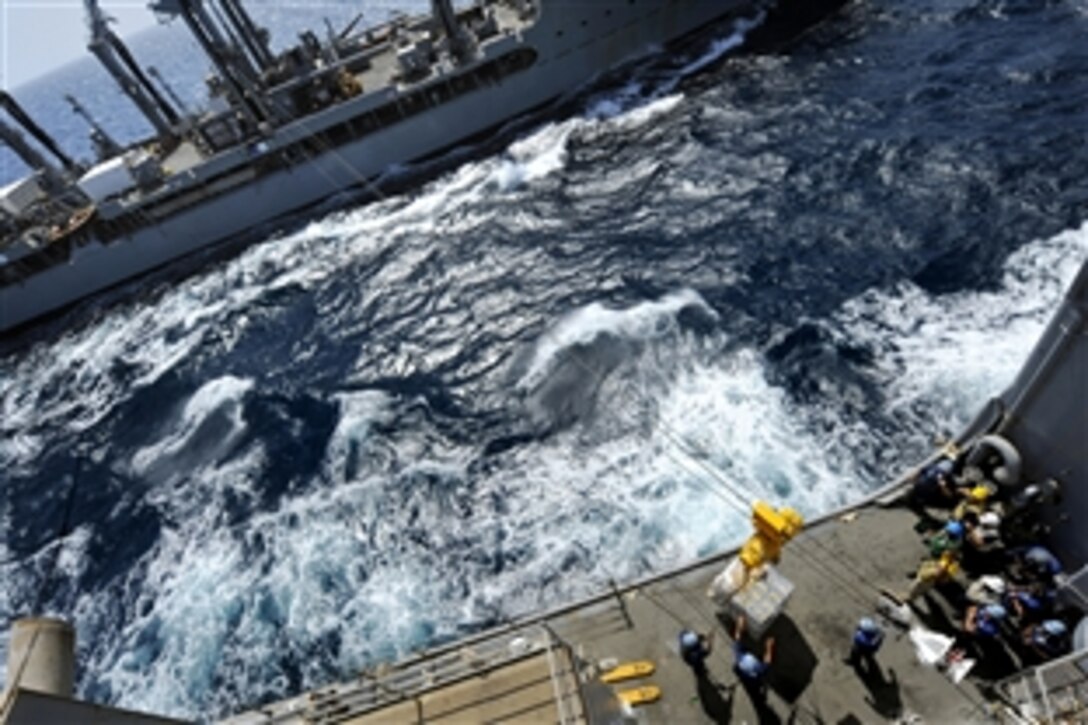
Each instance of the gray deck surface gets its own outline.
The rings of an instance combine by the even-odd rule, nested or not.
[[[776,652],[769,679],[768,709],[763,713],[762,722],[874,722],[914,715],[929,723],[985,721],[988,706],[968,678],[957,688],[939,672],[918,662],[906,632],[886,623],[886,640],[877,658],[882,670],[880,676],[863,679],[842,659],[847,655],[854,626],[860,616],[873,615],[878,586],[903,591],[908,583],[906,575],[926,552],[913,528],[916,518],[906,510],[867,508],[849,523],[834,519],[805,532],[787,546],[779,569],[796,587],[784,613],[767,633],[776,637]],[[657,664],[657,672],[647,679],[663,689],[661,701],[638,709],[645,722],[761,722],[755,707],[732,671],[733,657],[728,621],[719,615],[705,591],[719,566],[655,584],[624,596],[633,627],[628,628],[617,606],[590,614],[575,614],[552,624],[561,637],[580,647],[586,660],[615,657],[622,661],[648,659]],[[715,647],[709,660],[712,684],[700,684],[677,654],[678,632],[684,627],[715,633]],[[749,640],[748,645],[760,654],[763,648]]]

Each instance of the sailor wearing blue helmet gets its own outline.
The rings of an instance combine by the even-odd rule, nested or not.
[[[1059,619],[1052,618],[1035,625],[1028,627],[1024,634],[1025,643],[1044,660],[1051,659],[1065,653],[1069,647],[1069,630],[1065,622]]]
[[[681,657],[692,669],[698,678],[704,678],[708,675],[705,661],[711,652],[712,646],[712,637],[707,637],[690,630],[683,630],[680,634],[679,640]]]
[[[927,541],[931,555],[935,558],[947,551],[959,552],[962,547],[965,531],[964,525],[960,522],[952,520],[946,523],[942,529]]]
[[[1055,555],[1046,548],[1039,545],[1035,545],[1028,548],[1023,555],[1023,561],[1038,577],[1048,580],[1061,573],[1063,569],[1062,565]]]
[[[774,645],[775,641],[773,637],[768,638],[765,645],[763,659],[759,658],[747,649],[742,642],[746,625],[745,617],[741,615],[737,619],[733,634],[735,663],[733,670],[751,698],[755,707],[760,710],[766,707],[765,699],[766,695],[766,675],[773,660]]]
[[[863,617],[858,623],[853,636],[851,651],[845,662],[856,668],[863,662],[869,670],[873,671],[878,667],[875,659],[875,655],[882,645],[884,636],[883,631],[871,617]]]
[[[923,469],[916,478],[911,493],[911,500],[916,508],[932,507],[941,508],[951,508],[956,500],[955,486],[953,479],[955,464],[951,459],[943,458]]]
[[[964,626],[965,631],[987,639],[993,639],[999,636],[1001,632],[1001,624],[1007,616],[1007,611],[1002,604],[993,603],[983,606],[973,606],[968,608]]]

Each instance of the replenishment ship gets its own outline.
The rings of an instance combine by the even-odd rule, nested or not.
[[[0,335],[132,278],[353,189],[375,192],[390,171],[435,157],[452,148],[484,137],[512,121],[573,93],[604,73],[728,16],[755,18],[772,4],[764,0],[599,0],[564,4],[553,0],[481,0],[460,11],[448,0],[432,0],[430,14],[403,18],[357,32],[352,25],[324,40],[307,31],[298,45],[278,53],[239,0],[153,0],[148,6],[164,20],[182,20],[212,64],[208,109],[187,115],[160,76],[146,72],[112,29],[96,0],[86,0],[91,51],[155,130],[155,135],[123,149],[71,98],[72,107],[89,122],[98,162],[89,168],[70,157],[9,93],[0,96],[4,108],[20,128],[0,120],[0,137],[34,172],[0,189]],[[34,138],[53,160],[27,141],[24,132]]]
[[[1088,377],[1088,266],[1087,260],[1010,388],[990,400],[966,428],[916,468],[864,500],[806,523],[793,512],[760,502],[751,507],[756,533],[741,547],[548,611],[542,611],[397,662],[355,673],[350,679],[226,718],[233,725],[276,723],[479,723],[488,722],[617,723],[780,722],[803,723],[1079,723],[1088,720],[1088,542],[1079,526],[1088,512]],[[9,688],[0,703],[0,718],[11,723],[72,722],[166,723],[173,720],[73,700],[73,629],[60,619],[28,619],[15,623],[8,658]],[[852,634],[861,619],[884,633],[884,642],[868,665],[851,655]],[[700,674],[682,654],[683,632],[702,633],[713,645]],[[743,683],[734,662],[746,654],[766,658],[765,691]],[[935,531],[951,531],[944,518],[969,530],[958,543]],[[955,561],[931,580],[923,573]],[[736,504],[749,510],[742,493],[735,490]],[[995,516],[995,538],[983,536]]]

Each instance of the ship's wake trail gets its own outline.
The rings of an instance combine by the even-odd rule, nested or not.
[[[874,380],[885,390],[885,408],[895,420],[907,421],[910,428],[920,429],[928,421],[948,421],[950,425],[965,424],[968,416],[1011,383],[1088,253],[1088,221],[1078,228],[1027,245],[1012,254],[1003,266],[999,281],[993,290],[930,295],[913,282],[903,282],[890,290],[874,290],[849,301],[829,324],[837,340],[849,339],[861,342],[872,352]]]

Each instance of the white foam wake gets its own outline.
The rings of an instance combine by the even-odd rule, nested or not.
[[[675,332],[676,314],[686,307],[697,307],[710,316],[715,315],[699,294],[689,288],[666,295],[659,300],[643,302],[627,309],[610,309],[599,303],[592,303],[567,314],[535,343],[532,356],[525,372],[516,383],[522,390],[532,390],[552,370],[560,353],[575,346],[590,343],[603,334],[638,341],[646,341]]]
[[[845,341],[863,342],[875,352],[877,369],[887,397],[888,414],[908,427],[932,430],[933,425],[953,430],[966,423],[989,398],[1002,392],[1022,365],[1088,253],[1088,222],[1079,228],[1026,244],[1007,259],[999,286],[993,291],[968,291],[932,297],[908,281],[890,290],[872,290],[847,304],[832,320],[834,332]]]
[[[470,473],[485,440],[453,448],[431,435],[374,436],[374,423],[390,420],[400,402],[387,395],[364,391],[341,396],[340,421],[326,446],[324,470],[330,485],[312,485],[234,527],[223,526],[232,500],[259,489],[269,456],[256,442],[225,461],[198,463],[187,475],[156,486],[147,499],[167,524],[157,542],[110,592],[81,592],[75,610],[79,625],[96,644],[87,664],[120,705],[185,716],[206,714],[207,698],[224,680],[245,694],[288,689],[280,657],[296,662],[307,687],[326,681],[329,669],[349,670],[458,632],[461,625],[554,603],[590,591],[610,578],[623,579],[730,544],[747,529],[746,497],[792,502],[811,513],[852,495],[784,395],[766,383],[760,358],[749,350],[722,357],[720,337],[699,337],[668,321],[685,308],[707,304],[688,289],[623,311],[589,307],[565,317],[540,350],[571,344],[602,330],[637,337],[645,346],[615,370],[603,387],[598,418],[548,439],[514,448],[502,466]],[[228,377],[214,380],[196,391],[143,462],[187,448],[195,430],[240,404],[253,382]],[[138,601],[125,607],[132,617],[116,631],[110,601],[117,591],[133,592]],[[216,706],[234,708],[247,703],[221,693]]]
[[[364,451],[372,426],[376,423],[389,422],[391,418],[389,395],[379,391],[364,391],[357,393],[338,395],[340,411],[337,425],[326,447],[325,458],[325,473],[330,482],[343,483],[355,479],[353,473],[360,465],[359,458],[364,455]]]
[[[253,387],[254,381],[225,375],[205,383],[190,397],[173,426],[164,438],[137,451],[133,456],[131,467],[136,477],[145,477],[159,470],[179,464],[186,468],[197,464],[196,456],[210,461],[230,450],[245,428],[242,413],[242,399]]]

